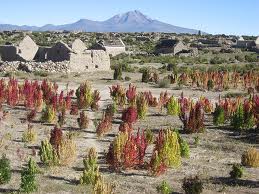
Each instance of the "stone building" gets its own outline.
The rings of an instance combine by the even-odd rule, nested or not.
[[[29,36],[25,36],[24,38],[17,46],[12,44],[8,44],[1,46],[0,47],[0,54],[3,61],[29,61],[33,60],[37,52],[39,47],[36,44]]]
[[[62,62],[67,66],[66,71],[73,72],[95,71],[98,70],[110,70],[110,59],[109,55],[106,51],[102,50],[88,50],[85,45],[81,40],[77,39],[70,46],[65,43],[60,41],[51,47],[38,47],[33,41],[30,37],[25,37],[23,41],[17,46],[11,45],[5,45],[0,48],[1,57],[3,61],[21,61],[28,62],[32,61],[32,63],[29,63],[30,67],[29,69],[35,69],[34,66],[38,68],[38,67],[42,66],[42,63],[47,64],[46,62],[51,61],[53,65],[57,64],[62,66]],[[58,68],[52,67],[56,70]]]
[[[258,36],[255,42],[256,48],[259,49],[259,36]]]
[[[176,55],[176,54],[181,52],[185,50],[188,50],[188,47],[181,41],[173,39],[163,39],[165,40],[161,40],[155,47],[155,54],[167,54]]]
[[[107,52],[110,56],[115,56],[126,52],[126,48],[125,45],[121,39],[119,38],[120,39],[103,40],[100,41],[93,45],[92,45],[90,49],[99,50],[103,50]]]
[[[256,46],[255,41],[251,40],[245,40],[243,39],[245,38],[241,37],[237,40],[236,46],[237,48],[250,49],[251,49],[251,48]]]

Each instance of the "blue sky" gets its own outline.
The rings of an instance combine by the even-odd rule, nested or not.
[[[138,10],[152,18],[175,25],[202,30],[213,34],[226,33],[224,34],[249,35],[259,35],[259,0],[7,0],[0,0],[0,22],[22,25],[37,25],[39,26],[50,23],[55,24],[61,24],[70,23],[82,18],[97,20],[105,20],[116,14],[134,10]]]

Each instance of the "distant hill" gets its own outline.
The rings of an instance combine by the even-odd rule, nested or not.
[[[197,34],[199,30],[190,29],[176,26],[155,20],[148,17],[140,12],[135,10],[136,11],[132,11],[122,14],[116,15],[109,19],[105,21],[94,21],[86,19],[81,19],[74,23],[62,25],[56,25],[48,24],[41,27],[23,25],[25,26],[20,26],[8,24],[0,24],[0,31],[15,30],[43,31],[60,31],[64,30],[71,31],[97,32],[159,32],[178,33],[182,33]]]

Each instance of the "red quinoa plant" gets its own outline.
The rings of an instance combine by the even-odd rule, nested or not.
[[[191,107],[191,109],[189,113],[189,115],[187,115],[187,113],[182,111],[180,117],[180,118],[183,123],[183,129],[185,133],[199,133],[204,131],[205,130],[204,121],[204,113],[203,108],[200,102],[198,102],[193,106],[195,107]]]
[[[111,87],[109,87],[110,91],[110,96],[111,96],[113,100],[116,104],[117,105],[121,106],[121,107],[125,105],[126,101],[126,96],[125,89],[120,85],[114,85]]]
[[[11,106],[12,107],[16,106],[18,104],[19,100],[19,92],[18,81],[16,79],[12,78],[11,77],[8,83],[7,90],[7,104]]]
[[[122,115],[122,119],[123,121],[128,123],[131,124],[136,122],[138,117],[138,113],[136,108],[134,107],[128,107],[127,109],[123,111]]]
[[[177,132],[171,130],[171,129],[168,129],[164,130],[160,130],[155,142],[155,146],[153,152],[149,165],[149,169],[151,173],[151,174],[156,176],[159,175],[165,171],[167,167],[178,167],[181,163],[181,152],[179,140]]]
[[[55,148],[57,151],[60,145],[61,145],[63,134],[62,129],[57,127],[56,125],[54,128],[54,129],[51,130],[50,142],[54,149]]]
[[[138,168],[144,165],[144,159],[147,147],[147,142],[144,131],[141,132],[139,128],[137,135],[135,136],[131,134],[127,133],[120,132],[118,135],[110,145],[109,150],[106,156],[106,160],[110,167],[111,168],[115,170],[126,169],[134,168]]]
[[[98,104],[101,98],[100,96],[100,92],[98,90],[94,90],[93,95],[92,93],[93,97],[92,99],[93,99],[91,106],[91,110],[96,111],[99,109],[99,104]]]
[[[77,119],[78,123],[80,129],[84,129],[88,128],[89,124],[89,122],[90,122],[88,117],[83,110],[80,114],[80,117]]]
[[[126,90],[126,94],[127,100],[130,105],[130,106],[134,106],[136,102],[136,95],[137,97],[136,88],[134,85],[130,84],[129,83],[129,87],[127,91]]]

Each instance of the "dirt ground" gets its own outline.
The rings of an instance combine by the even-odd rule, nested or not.
[[[212,119],[211,115],[206,115],[206,132],[203,134],[182,135],[190,145],[190,159],[183,159],[181,167],[177,169],[168,169],[166,173],[158,177],[151,177],[146,170],[129,170],[118,173],[110,172],[104,160],[104,155],[108,150],[108,146],[118,131],[118,127],[120,123],[120,114],[117,114],[113,124],[113,130],[101,139],[97,138],[93,122],[95,118],[100,119],[102,114],[102,110],[111,102],[108,86],[118,83],[123,84],[126,88],[131,81],[137,87],[137,91],[145,91],[150,90],[154,95],[158,97],[161,91],[167,90],[171,95],[179,96],[183,90],[184,96],[198,99],[202,95],[214,101],[218,99],[219,94],[223,95],[228,92],[235,92],[232,90],[225,92],[207,92],[199,90],[187,88],[179,89],[174,86],[167,88],[158,88],[153,84],[140,83],[141,74],[137,73],[127,73],[123,74],[132,78],[130,82],[120,82],[112,80],[113,72],[96,72],[92,73],[76,74],[65,75],[55,74],[47,76],[50,81],[56,81],[60,89],[65,89],[67,84],[70,89],[76,89],[80,84],[86,80],[91,81],[94,89],[98,89],[101,95],[100,110],[96,113],[89,110],[87,112],[92,121],[89,128],[85,130],[79,130],[76,119],[78,116],[67,115],[66,125],[63,128],[65,132],[72,130],[76,131],[77,136],[75,140],[77,147],[77,158],[73,165],[68,167],[41,168],[42,172],[38,177],[39,189],[38,193],[90,193],[91,190],[89,186],[82,186],[77,183],[83,171],[83,164],[82,160],[86,153],[87,148],[94,147],[97,149],[101,173],[104,175],[106,180],[112,182],[116,185],[115,193],[122,194],[148,194],[157,193],[156,188],[164,179],[172,186],[175,193],[184,193],[181,187],[183,178],[187,175],[194,175],[199,174],[204,180],[205,184],[203,193],[207,194],[214,193],[236,193],[259,194],[259,169],[251,168],[245,168],[245,174],[243,178],[237,181],[233,181],[228,177],[233,163],[240,163],[242,153],[251,146],[259,147],[258,135],[254,134],[239,134],[227,129],[227,127],[216,128],[212,123]],[[5,105],[2,109],[10,111],[5,120],[0,121],[0,138],[4,135],[8,136],[0,148],[0,154],[5,153],[11,161],[13,172],[11,182],[5,185],[0,185],[0,193],[14,193],[18,191],[20,184],[20,172],[23,166],[26,164],[34,149],[39,150],[40,142],[49,136],[50,129],[53,129],[53,125],[44,125],[38,122],[33,122],[33,128],[36,129],[38,135],[37,142],[33,144],[26,144],[22,142],[22,133],[26,129],[28,123],[24,122],[27,112],[21,105],[13,109]],[[150,127],[157,134],[159,129],[170,126],[180,129],[182,125],[178,117],[167,116],[165,112],[159,116],[157,108],[150,108],[147,118],[143,121],[139,121],[134,125],[134,129]],[[17,76],[21,81],[27,77],[30,79],[44,79],[28,74]],[[197,146],[194,145],[194,138],[198,135],[201,143]],[[152,151],[152,146],[148,148],[148,152],[146,160],[148,161]],[[34,159],[40,164],[40,159],[37,155]],[[38,112],[37,119],[41,116]]]

